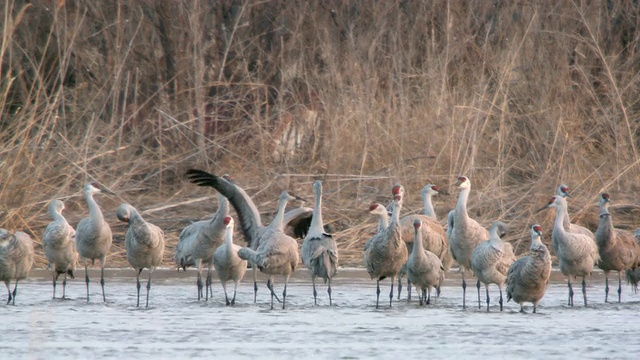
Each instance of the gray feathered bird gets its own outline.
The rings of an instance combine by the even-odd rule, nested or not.
[[[536,224],[531,227],[531,243],[529,255],[522,257],[514,262],[509,269],[506,284],[507,302],[512,299],[520,305],[520,312],[524,313],[524,302],[531,302],[533,305],[533,313],[536,313],[537,306],[544,295],[547,287],[551,272],[552,263],[548,249],[541,241],[542,229],[540,225]]]

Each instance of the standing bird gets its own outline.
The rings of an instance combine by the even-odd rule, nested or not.
[[[401,186],[395,185],[392,190],[394,197],[393,210],[390,225],[383,231],[378,233],[365,244],[364,257],[364,263],[366,268],[372,279],[377,279],[377,291],[376,308],[379,308],[380,281],[388,277],[391,279],[390,304],[391,307],[393,296],[393,289],[395,282],[395,278],[408,257],[408,253],[406,245],[402,238],[399,222],[399,215],[402,205]]]
[[[29,235],[23,232],[18,231],[13,234],[4,229],[0,229],[0,280],[4,282],[8,291],[8,297],[7,304],[11,304],[15,305],[15,298],[17,294],[17,287],[20,280],[26,279],[33,265],[34,257],[33,241]],[[15,285],[12,293],[10,287],[11,280],[15,280]]]
[[[563,224],[564,227],[567,232],[584,234],[590,237],[595,241],[595,236],[590,230],[585,227],[575,224],[570,223],[570,219],[568,213],[568,204],[567,207],[567,215],[564,219]],[[556,195],[562,197],[566,199],[571,197],[568,186],[564,184],[558,186],[556,191]],[[557,255],[557,244],[558,242],[557,233],[552,233],[552,240],[551,244]]]
[[[224,223],[226,227],[225,234],[225,240],[223,244],[216,249],[213,258],[214,266],[222,285],[225,295],[225,299],[226,305],[234,305],[236,296],[237,288],[245,273],[247,268],[247,261],[242,259],[238,256],[238,252],[242,247],[233,243],[233,236],[234,222],[232,218],[228,216],[224,218]],[[233,298],[229,301],[226,284],[230,280],[234,280],[234,291]]]
[[[467,202],[471,188],[471,184],[469,180],[465,175],[458,178],[457,184],[461,190],[458,199],[453,217],[453,225],[449,239],[449,247],[454,260],[456,260],[460,266],[462,274],[463,304],[463,309],[466,309],[466,289],[465,272],[471,268],[471,255],[473,251],[479,243],[489,238],[489,232],[475,220],[469,217],[467,210]],[[480,280],[477,281],[478,295],[480,290]]]
[[[507,276],[510,265],[515,261],[512,244],[502,241],[501,237],[506,233],[506,225],[499,221],[495,221],[491,226],[489,230],[490,235],[488,240],[479,243],[472,253],[471,260],[471,268],[478,279],[485,284],[487,311],[489,311],[490,298],[489,295],[489,284],[497,284],[499,288],[500,294],[499,302],[500,306],[500,311],[503,311],[503,289]],[[480,299],[478,296],[478,307],[481,308]]]
[[[65,207],[61,200],[55,199],[50,202],[49,207],[49,212],[54,221],[48,224],[42,239],[44,253],[53,271],[53,298],[55,299],[57,280],[60,274],[64,274],[62,299],[64,299],[66,293],[67,275],[73,279],[75,267],[78,260],[78,255],[75,244],[75,231],[62,214]]]
[[[297,198],[285,191],[280,194],[280,200],[277,214],[260,238],[258,248],[254,250],[248,247],[244,247],[237,252],[241,259],[247,260],[254,270],[256,267],[263,273],[269,275],[267,285],[271,293],[271,309],[273,309],[273,300],[275,295],[274,288],[274,275],[280,275],[284,276],[284,286],[282,302],[285,310],[286,298],[286,291],[289,279],[291,275],[295,270],[299,262],[298,245],[295,239],[285,234],[283,221],[284,215],[284,210],[288,201],[296,200]]]
[[[609,287],[608,280],[610,271],[618,271],[618,302],[621,303],[621,272],[630,269],[634,269],[639,266],[640,258],[640,247],[631,232],[614,228],[611,216],[608,210],[609,205],[611,201],[609,193],[603,193],[600,197],[600,218],[598,227],[595,234],[597,244],[599,249],[600,261],[597,266],[604,271],[605,277],[605,302],[608,302]]]
[[[414,214],[403,216],[400,220],[401,235],[403,240],[406,244],[408,252],[412,250],[414,238],[414,220],[421,220],[421,225],[420,230],[422,233],[423,244],[424,248],[438,256],[442,262],[450,267],[452,260],[449,254],[446,233],[442,226],[433,215],[434,211],[432,206],[428,206],[431,202],[430,197],[437,192],[433,189],[438,189],[433,185],[427,185],[422,191],[423,202],[425,205],[424,214]],[[406,275],[406,265],[401,268],[398,277],[398,299],[400,298],[402,278]],[[408,282],[408,300],[411,300],[411,284]],[[400,194],[404,199],[404,187],[400,186]],[[430,212],[432,215],[425,215]]]
[[[163,231],[155,225],[145,221],[136,209],[132,206],[128,204],[121,204],[116,211],[116,216],[120,221],[128,223],[129,226],[125,236],[125,245],[128,262],[137,272],[136,276],[137,288],[137,307],[139,307],[140,299],[140,275],[145,267],[149,270],[146,299],[146,307],[148,307],[149,301],[149,295],[151,284],[151,275],[155,268],[161,264],[164,253],[165,241]]]
[[[314,304],[317,305],[317,293],[315,283],[316,276],[322,278],[328,285],[327,291],[329,296],[330,305],[332,305],[331,290],[331,280],[336,273],[338,268],[338,249],[335,241],[331,235],[324,232],[322,213],[322,184],[320,180],[316,180],[313,184],[315,195],[315,203],[310,228],[303,242],[301,252],[303,264],[307,267],[310,272],[313,286]]]
[[[566,276],[569,290],[568,305],[573,306],[573,297],[574,293],[572,288],[571,281],[572,276],[582,276],[582,289],[585,307],[587,305],[586,284],[586,276],[592,272],[594,265],[598,263],[599,259],[598,247],[593,239],[586,234],[568,232],[563,225],[565,219],[568,215],[567,210],[567,202],[562,196],[553,196],[545,207],[556,208],[556,216],[552,236],[556,236],[557,240],[557,253],[560,270]]]
[[[430,304],[431,288],[439,288],[444,281],[444,268],[440,259],[435,254],[423,248],[422,236],[422,232],[420,231],[421,223],[420,219],[414,219],[414,245],[406,263],[409,282],[421,289],[420,298],[420,305],[426,304]]]
[[[243,235],[248,244],[250,249],[257,250],[265,234],[269,233],[273,230],[268,226],[264,226],[261,221],[259,212],[256,206],[252,200],[243,189],[234,183],[229,176],[217,176],[201,170],[193,169],[187,170],[187,175],[190,181],[200,186],[207,186],[212,187],[227,198],[236,211]],[[252,267],[254,284],[254,303],[256,302],[257,294],[257,270]],[[286,223],[281,219],[282,227],[296,222],[297,218],[285,216],[290,223]],[[295,199],[302,201],[304,200],[294,195]],[[302,212],[300,216],[306,216],[306,212]],[[278,298],[272,291],[272,295]],[[279,224],[274,225],[279,227]]]
[[[89,260],[91,260],[91,264],[94,265],[97,258],[101,263],[101,278],[100,282],[102,289],[103,301],[106,302],[106,298],[104,288],[104,269],[107,255],[110,251],[112,240],[112,233],[109,224],[105,221],[100,208],[93,197],[95,193],[103,193],[111,195],[116,195],[106,189],[101,187],[95,183],[91,182],[86,184],[83,191],[89,208],[89,217],[82,219],[76,228],[76,246],[80,257],[84,260],[85,266],[85,278],[87,289],[87,301],[89,301],[89,283],[90,281],[88,273]]]
[[[229,202],[225,196],[219,193],[218,200],[218,208],[212,219],[198,221],[189,225],[183,229],[179,236],[179,241],[175,251],[174,257],[177,264],[184,269],[189,266],[195,266],[197,270],[197,277],[198,301],[203,297],[202,266],[207,265],[207,274],[205,292],[205,300],[208,300],[211,289],[211,270],[213,266],[213,256],[216,248],[222,245],[225,238],[226,227],[224,220],[229,214]]]
[[[541,242],[542,230],[541,226],[537,224],[532,226],[531,231],[531,241],[530,254],[519,259],[513,263],[509,269],[506,285],[507,302],[512,299],[516,302],[520,304],[520,312],[525,313],[523,302],[531,302],[533,305],[533,313],[536,313],[538,304],[544,295],[550,278],[552,264],[549,252],[546,246]]]

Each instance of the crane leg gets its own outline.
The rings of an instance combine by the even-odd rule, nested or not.
[[[11,303],[12,297],[12,293],[10,287],[10,282],[6,281],[5,280],[5,284],[7,288],[8,292],[8,298],[7,305]]]
[[[431,288],[429,287],[426,291],[426,300],[425,302],[428,306],[431,302],[430,298],[431,292]],[[424,289],[423,292],[425,291]]]
[[[150,269],[149,271],[149,275],[146,290],[147,288],[146,299],[146,303],[145,307],[148,308],[149,302],[149,296],[151,285],[151,275],[153,271],[153,269]]]
[[[412,288],[411,283],[408,278],[407,281],[407,301],[410,301],[411,299],[411,294]]]
[[[59,274],[54,268],[53,279],[53,299],[55,299],[56,287],[57,283],[57,279],[59,275]]]
[[[203,297],[202,290],[203,286],[202,279],[200,271],[198,271],[197,278],[198,297],[198,302]]]
[[[587,302],[586,287],[586,283],[585,276],[583,276],[582,283],[582,290],[584,301],[584,306],[587,306]]]
[[[520,313],[526,313],[524,309],[524,306],[522,302],[520,305]],[[533,311],[535,314],[535,303],[534,306],[534,311]]]
[[[90,281],[88,273],[88,265],[85,265],[85,278],[87,293],[87,301],[88,303],[90,298],[89,291],[89,285]]]
[[[235,305],[236,294],[238,285],[238,281],[235,281],[234,284],[234,292],[233,297],[231,301],[231,305]],[[225,292],[226,294],[226,291]]]
[[[609,287],[608,277],[609,273],[607,270],[605,273],[605,303],[609,302],[608,301]]]
[[[389,296],[390,302],[390,307],[392,306],[393,294],[393,290],[394,286],[393,285],[395,281],[395,277],[391,277],[391,288]]]
[[[273,278],[274,277],[270,276],[267,282],[267,286],[270,291],[271,295],[271,309],[273,309],[273,300],[275,295],[273,287]]]
[[[476,284],[478,297],[478,307],[480,310],[481,306],[480,291],[481,283],[480,285],[480,280],[478,279]],[[487,300],[488,302],[488,299]]]
[[[402,280],[399,276],[398,279],[398,286],[397,284],[398,290],[398,300],[400,300],[402,288]],[[392,285],[393,287],[393,284]]]
[[[136,275],[136,279],[137,297],[137,303],[136,307],[139,307],[139,303],[140,293],[141,286],[139,277],[142,270],[141,268],[137,273]]]
[[[100,283],[102,288],[103,302],[106,302],[105,290],[104,287],[105,283],[104,276],[104,263],[102,263],[101,272],[101,278]]]
[[[618,272],[618,276],[619,284],[617,292],[618,292],[618,302],[621,303],[621,274],[619,270]]]
[[[17,293],[18,282],[16,279],[16,281],[13,292],[13,296],[11,302],[12,300],[12,305],[15,305],[15,300]]]
[[[65,272],[63,282],[63,292],[62,299],[66,299],[66,293],[67,277],[67,272]]]
[[[315,305],[317,306],[317,294],[315,282],[315,277],[316,276],[312,275],[312,284],[313,288],[314,304]]]
[[[283,304],[282,308],[283,310],[285,309],[286,299],[287,287],[289,279],[289,275],[285,275],[285,277],[284,282],[285,282],[284,286],[282,304]]]
[[[466,309],[466,289],[467,285],[464,276],[464,272],[462,272],[462,280],[463,298],[463,310]]]
[[[487,284],[485,284],[486,294],[486,300],[487,312],[489,312],[490,301],[489,290],[489,285]]]
[[[568,304],[569,306],[573,306],[573,297],[574,293],[572,287],[570,279],[570,277],[568,277],[568,281],[569,295]]]
[[[226,281],[221,281],[221,285],[222,285],[225,296],[225,303],[227,306],[231,305],[231,303],[228,298],[226,285]]]
[[[424,290],[425,292],[424,288],[419,291],[419,305],[422,306],[423,306],[424,294]]]
[[[332,306],[332,298],[331,283],[331,279],[329,276],[328,281],[328,287],[327,291],[329,296],[330,306]]]
[[[502,313],[503,309],[503,295],[502,286],[499,286],[500,295],[499,300],[500,310]]]
[[[208,301],[209,296],[209,292],[211,288],[211,284],[212,280],[211,275],[211,269],[209,268],[208,270],[205,285],[206,283],[205,292],[205,301]]]
[[[379,296],[381,291],[380,290],[379,281],[380,281],[378,278],[377,283],[377,288],[376,292],[377,296],[376,303],[376,309],[380,308],[379,307]]]
[[[255,265],[252,265],[253,276],[254,286],[254,303],[256,303],[257,297],[258,286],[257,285],[257,271]]]

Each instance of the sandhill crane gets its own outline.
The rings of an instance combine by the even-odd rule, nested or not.
[[[412,250],[414,238],[414,230],[413,221],[420,220],[422,224],[420,230],[422,233],[423,245],[425,249],[437,255],[443,263],[451,265],[451,258],[448,262],[449,254],[446,235],[443,227],[435,218],[429,215],[417,214],[411,214],[402,217],[399,222],[402,239],[406,244],[408,252]],[[406,274],[406,265],[403,266],[398,274],[398,298],[399,300],[402,287],[402,279]],[[434,192],[435,185],[428,185],[427,189],[432,191],[422,191],[424,204],[431,201],[424,198],[429,198]],[[398,184],[400,196],[404,198],[404,187]],[[411,300],[411,284],[408,282],[408,300]],[[425,207],[424,212],[426,213],[433,212],[433,208],[429,209]]]
[[[212,219],[198,221],[189,225],[182,230],[179,236],[179,241],[175,251],[174,257],[177,264],[184,269],[185,268],[192,265],[196,267],[197,271],[197,277],[198,301],[203,297],[202,266],[207,264],[207,273],[205,293],[205,300],[208,300],[209,294],[211,290],[211,271],[213,264],[213,256],[216,248],[223,244],[225,236],[226,226],[223,221],[229,214],[229,202],[225,196],[219,193],[218,200],[218,208]]]
[[[4,229],[0,229],[0,280],[4,282],[8,291],[8,297],[7,304],[11,304],[15,305],[15,298],[17,294],[17,287],[20,280],[27,278],[32,267],[34,259],[33,241],[29,235],[23,232],[18,231],[13,234]],[[15,285],[12,293],[10,287],[11,280],[15,280]]]
[[[315,277],[321,277],[328,286],[327,290],[329,297],[330,305],[332,305],[331,290],[331,280],[336,273],[338,268],[338,249],[335,241],[331,235],[324,232],[322,213],[322,185],[321,181],[317,180],[313,184],[315,195],[315,202],[311,224],[308,233],[304,239],[301,252],[303,262],[310,272],[313,286],[314,304],[317,305],[317,293],[315,285]]]
[[[502,241],[501,237],[506,233],[506,226],[503,222],[495,221],[491,226],[489,230],[489,239],[478,244],[472,253],[471,258],[471,268],[478,279],[485,284],[487,311],[489,311],[490,298],[489,295],[489,284],[497,284],[499,288],[500,294],[499,303],[501,312],[503,309],[503,288],[506,280],[509,267],[515,260],[512,244]],[[481,307],[480,300],[477,307]]]
[[[247,268],[247,261],[242,259],[238,256],[238,252],[242,247],[233,243],[233,238],[234,222],[232,218],[228,216],[224,218],[224,223],[226,227],[225,234],[225,240],[223,244],[216,249],[213,258],[214,265],[225,294],[225,301],[226,305],[234,305],[235,301],[238,284],[243,278]],[[234,289],[233,298],[229,301],[226,284],[230,280],[234,280]]]
[[[149,270],[147,285],[146,303],[145,307],[148,307],[149,301],[149,295],[151,284],[151,276],[156,267],[160,265],[162,261],[164,253],[165,241],[163,232],[159,227],[144,220],[137,210],[132,206],[128,204],[121,204],[116,211],[116,215],[119,220],[128,224],[129,226],[125,236],[125,245],[128,262],[137,272],[136,276],[137,292],[137,307],[139,307],[140,299],[140,275],[145,267]]]
[[[465,271],[471,269],[471,255],[477,244],[489,238],[489,232],[476,221],[468,216],[467,209],[467,202],[471,188],[470,180],[465,176],[459,176],[457,183],[461,190],[457,202],[453,218],[453,225],[449,239],[449,248],[453,257],[459,264],[462,274],[463,304],[463,309],[466,309],[466,290]],[[480,290],[480,280],[477,281],[478,295]]]
[[[530,254],[519,259],[513,263],[509,269],[506,284],[507,302],[511,299],[520,304],[520,312],[524,313],[524,302],[531,302],[533,305],[533,313],[535,313],[539,302],[544,295],[547,287],[551,272],[552,263],[548,249],[541,241],[542,229],[540,225],[536,224],[531,227],[531,239]]]
[[[267,285],[271,293],[271,309],[273,309],[273,300],[275,295],[274,288],[274,275],[280,275],[284,276],[284,286],[282,302],[284,310],[286,302],[286,291],[289,279],[291,275],[295,270],[299,261],[298,244],[293,238],[285,234],[283,228],[284,210],[288,201],[299,199],[285,191],[280,194],[280,200],[277,214],[259,240],[259,244],[256,250],[246,247],[242,248],[238,252],[239,257],[247,261],[251,264],[253,269],[257,268],[263,273],[269,275]]]
[[[635,267],[637,268],[626,270],[626,275],[627,281],[632,287],[635,293],[636,291],[637,293],[638,286],[640,282],[640,266]],[[640,228],[639,228],[634,231],[634,235],[637,243],[640,245]],[[637,256],[640,256],[640,253],[638,253]]]
[[[102,193],[114,195],[112,192],[100,186],[96,183],[91,182],[86,184],[83,191],[89,208],[89,217],[82,219],[76,227],[76,247],[80,256],[83,260],[85,264],[85,278],[87,290],[87,301],[89,301],[89,283],[90,281],[88,273],[89,259],[94,266],[96,258],[101,261],[101,278],[100,282],[102,289],[103,301],[106,302],[104,287],[104,269],[107,255],[110,251],[112,240],[112,233],[109,224],[105,221],[99,206],[92,196],[97,193]]]
[[[236,211],[243,235],[248,244],[250,249],[256,250],[259,246],[262,239],[266,233],[270,233],[270,227],[262,224],[258,210],[251,198],[246,193],[242,188],[237,185],[227,176],[217,176],[201,170],[193,169],[187,170],[187,175],[191,182],[195,183],[199,186],[207,186],[212,187],[227,198]],[[256,302],[257,292],[257,273],[255,268],[252,268],[253,272],[254,288],[254,303]],[[295,221],[297,218],[289,218],[288,221]],[[300,197],[294,196],[295,199],[303,201]],[[272,295],[278,299],[276,295],[272,291]],[[279,221],[283,224],[283,219]],[[281,227],[288,224],[284,223]]]
[[[444,268],[440,259],[435,254],[423,248],[422,233],[420,229],[421,223],[421,219],[414,219],[414,245],[406,263],[409,283],[421,288],[420,299],[420,305],[426,304],[430,304],[431,292],[431,287],[439,288],[444,280]]]
[[[567,213],[567,202],[562,196],[553,196],[545,207],[551,207],[556,209],[556,217],[553,229],[552,236],[557,236],[557,253],[560,270],[567,277],[569,291],[568,304],[573,307],[573,290],[571,284],[571,276],[582,276],[582,289],[585,307],[587,305],[586,284],[586,276],[590,274],[594,266],[599,260],[598,248],[594,240],[589,236],[584,234],[567,232],[563,224]]]
[[[64,299],[66,293],[67,275],[74,279],[74,273],[75,267],[78,260],[78,255],[75,244],[75,231],[62,214],[65,207],[61,200],[55,199],[50,202],[48,209],[53,221],[47,225],[42,240],[44,253],[53,271],[53,298],[55,298],[57,280],[60,274],[64,274],[62,299]]]
[[[408,257],[407,247],[401,236],[399,221],[399,215],[402,205],[401,187],[396,185],[392,190],[394,197],[393,210],[390,225],[383,231],[378,233],[365,244],[364,257],[364,263],[366,268],[372,279],[377,279],[377,291],[376,308],[379,308],[379,296],[380,292],[379,281],[389,277],[391,281],[390,302],[391,307],[393,296],[393,288],[395,283],[395,279],[400,269],[405,263]]]
[[[570,223],[570,219],[568,215],[568,205],[567,207],[567,215],[564,219],[563,224],[564,227],[567,232],[584,234],[590,237],[595,241],[595,237],[593,233],[585,227],[581,226],[577,224]],[[556,195],[562,197],[566,199],[571,197],[568,186],[564,184],[560,184],[556,190]],[[552,234],[552,240],[551,244],[557,255],[557,244],[558,240],[557,235]]]
[[[608,279],[610,271],[617,271],[619,283],[618,290],[618,302],[621,302],[621,272],[630,269],[634,269],[638,266],[640,259],[640,248],[632,233],[628,231],[614,228],[611,216],[608,209],[611,200],[609,193],[603,193],[600,197],[600,218],[598,227],[595,235],[599,251],[600,259],[598,267],[604,271],[605,277],[605,302],[608,301],[609,288]]]

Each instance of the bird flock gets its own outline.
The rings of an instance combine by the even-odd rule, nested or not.
[[[392,202],[387,206],[375,202],[368,207],[368,213],[378,218],[377,232],[365,242],[363,249],[364,266],[371,278],[376,280],[376,309],[380,306],[380,280],[390,279],[389,306],[393,306],[394,286],[397,279],[397,299],[401,296],[403,278],[407,278],[407,300],[411,301],[411,289],[417,288],[420,306],[433,304],[432,289],[438,298],[446,275],[455,260],[459,265],[462,282],[462,307],[467,308],[466,292],[469,273],[476,277],[478,308],[481,308],[481,283],[485,288],[486,311],[490,310],[489,284],[495,284],[499,290],[499,309],[503,312],[505,291],[507,302],[513,299],[524,313],[524,303],[531,303],[535,312],[546,291],[551,272],[551,254],[542,241],[542,228],[538,223],[530,227],[531,240],[530,253],[516,260],[512,245],[502,239],[510,231],[507,224],[496,219],[488,229],[468,215],[467,204],[472,188],[469,177],[459,176],[456,183],[459,193],[455,209],[449,212],[445,227],[438,222],[431,197],[440,193],[435,185],[429,184],[422,189],[423,214],[401,215],[406,190],[400,183],[391,187]],[[318,296],[315,282],[319,278],[326,284],[329,304],[333,305],[331,284],[339,268],[338,247],[333,236],[326,231],[322,216],[323,183],[317,179],[313,184],[315,199],[314,208],[298,207],[285,213],[287,203],[303,199],[287,191],[281,193],[276,215],[268,225],[263,225],[256,205],[243,189],[228,175],[219,176],[191,168],[186,175],[195,185],[214,188],[219,194],[218,209],[211,219],[195,222],[183,228],[173,257],[178,269],[196,268],[197,300],[213,298],[212,268],[220,280],[226,305],[235,305],[238,287],[249,267],[252,271],[255,304],[258,290],[257,271],[267,275],[271,310],[277,300],[285,310],[289,279],[301,261],[310,272],[315,306]],[[597,265],[605,273],[605,302],[609,301],[609,277],[611,270],[618,273],[618,303],[621,299],[623,272],[628,283],[636,290],[640,281],[640,228],[633,233],[614,227],[609,208],[612,199],[607,192],[600,195],[600,219],[596,234],[579,225],[570,223],[567,200],[571,195],[564,183],[539,211],[553,207],[556,213],[550,242],[558,259],[559,269],[567,279],[569,307],[574,305],[572,278],[580,278],[584,305],[588,304],[586,289],[587,278]],[[64,203],[57,199],[51,200],[48,209],[53,220],[46,228],[42,238],[43,251],[52,272],[53,298],[56,298],[57,279],[63,274],[62,298],[66,298],[67,277],[74,278],[75,267],[84,263],[87,301],[91,300],[88,267],[100,260],[102,300],[106,301],[104,269],[112,242],[112,231],[93,195],[114,193],[92,181],[82,189],[90,213],[74,229],[63,216]],[[132,205],[123,202],[116,210],[117,219],[128,224],[125,241],[127,260],[136,273],[137,306],[140,306],[141,276],[144,269],[148,270],[145,306],[149,306],[152,273],[161,264],[165,248],[164,231],[157,226],[146,221]],[[34,262],[34,244],[29,234],[0,229],[0,279],[5,283],[8,293],[7,304],[15,304],[18,282],[27,278]],[[240,231],[247,243],[244,247],[233,243],[235,221],[230,215],[230,206],[235,209]],[[276,275],[282,278],[282,293],[276,293]],[[226,285],[233,280],[233,296],[229,296]],[[301,249],[294,237],[303,239]],[[205,265],[208,271],[204,280],[202,272]]]

